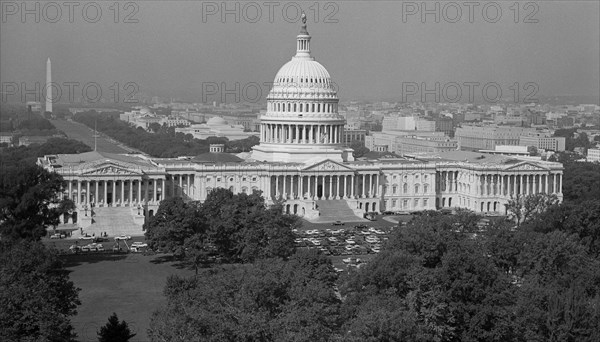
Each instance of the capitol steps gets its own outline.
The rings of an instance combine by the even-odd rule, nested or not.
[[[93,223],[87,227],[83,229],[83,234],[99,236],[105,232],[110,236],[126,235],[137,236],[143,235],[142,224],[138,223],[134,219],[134,215],[136,215],[135,208],[127,207],[96,207],[94,210]]]
[[[323,223],[339,221],[346,222],[354,222],[367,221],[360,217],[355,215],[354,211],[350,208],[346,200],[318,200],[314,202],[317,204],[317,209],[319,212],[319,217],[310,221],[317,223]]]

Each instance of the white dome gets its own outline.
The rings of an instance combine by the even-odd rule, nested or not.
[[[327,88],[331,86],[331,78],[327,70],[318,62],[313,59],[303,58],[298,58],[294,57],[291,61],[287,62],[278,72],[273,83],[280,86],[291,85],[298,87],[316,87]]]
[[[208,125],[227,125],[227,123],[223,118],[219,117],[212,117],[214,118],[210,118],[207,122]]]

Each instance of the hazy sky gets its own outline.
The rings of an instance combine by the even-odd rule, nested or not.
[[[112,1],[97,1],[86,6],[87,16],[82,15],[85,2],[79,2],[69,19],[69,6],[57,0],[63,15],[57,18],[56,9],[45,2],[27,1],[30,10],[40,5],[40,22],[36,23],[35,14],[27,14],[23,21],[21,3],[2,0],[2,21],[0,31],[0,77],[2,82],[24,82],[29,85],[44,81],[46,58],[51,57],[55,82],[98,83],[106,97],[111,97],[111,84],[133,82],[139,85],[139,91],[149,95],[202,98],[203,84],[223,82],[232,90],[238,82],[242,88],[250,82],[271,82],[279,68],[295,54],[295,39],[300,25],[295,9],[300,5],[307,14],[313,56],[326,67],[337,84],[341,98],[377,99],[401,96],[403,82],[425,83],[431,89],[436,83],[497,82],[505,97],[512,96],[511,84],[519,83],[521,97],[533,89],[522,89],[526,82],[538,84],[540,95],[600,95],[600,1],[551,1],[519,2],[518,15],[513,1],[499,1],[486,5],[487,15],[482,14],[483,6],[490,2],[478,2],[470,19],[468,2],[428,2],[429,10],[439,5],[440,23],[435,23],[435,14],[428,14],[422,23],[420,1],[347,1],[286,3],[273,1],[273,17],[269,18],[269,2],[227,2],[229,10],[239,6],[239,23],[235,22],[235,14],[228,14],[222,21],[221,2],[181,1],[133,1],[128,7],[121,1],[117,15]],[[132,17],[138,23],[124,23],[126,16],[135,11]],[[456,4],[463,14],[456,23],[450,23],[457,15]],[[95,20],[97,7],[103,11],[95,23],[86,22]],[[319,18],[315,16],[315,7],[319,7]],[[215,100],[217,96],[209,95],[207,100]],[[256,7],[263,12],[257,17]],[[261,90],[267,94],[268,85]]]

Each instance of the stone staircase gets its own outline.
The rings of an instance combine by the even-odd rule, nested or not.
[[[320,214],[318,218],[309,221],[316,223],[326,223],[338,221],[347,222],[357,222],[368,221],[363,218],[356,215],[354,211],[350,208],[346,200],[316,200],[317,209]]]
[[[94,214],[92,224],[82,229],[84,234],[99,236],[105,232],[110,236],[118,236],[124,234],[134,236],[140,236],[144,234],[142,227],[143,217],[137,217],[137,209],[130,207],[96,207],[94,210]],[[77,232],[77,236],[81,236],[81,231]]]

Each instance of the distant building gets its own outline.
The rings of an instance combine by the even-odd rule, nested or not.
[[[437,118],[435,121],[435,131],[439,132],[443,132],[446,135],[450,137],[454,137],[454,123],[452,119],[447,117],[440,117],[442,118]]]
[[[395,115],[384,117],[382,123],[383,131],[393,131],[397,130],[404,131],[435,131],[435,121],[430,121],[425,119],[412,116],[399,116]]]
[[[13,134],[11,133],[1,133],[0,136],[0,144],[5,143],[10,144],[8,145],[12,144]]]
[[[519,145],[524,146],[533,146],[539,149],[549,150],[554,151],[564,151],[566,138],[562,137],[552,137],[549,132],[529,132],[519,138]]]
[[[365,142],[365,146],[373,151],[377,146],[387,146],[386,151],[392,152],[400,155],[408,153],[421,152],[439,152],[452,151],[457,149],[458,145],[455,140],[444,135],[443,132],[429,132],[407,131],[401,131],[391,132],[372,132]],[[379,152],[382,152],[380,148]]]
[[[223,118],[217,117],[213,117],[204,124],[195,124],[188,127],[176,128],[175,131],[186,134],[192,134],[195,139],[206,139],[210,137],[224,137],[230,140],[238,140],[245,139],[251,136],[258,136],[259,132],[245,132],[243,126],[239,125],[229,125]]]
[[[352,142],[357,141],[362,142],[363,146],[365,142],[366,132],[366,130],[358,129],[350,129],[346,127],[343,133],[343,141],[346,146],[351,146]]]
[[[479,152],[491,154],[496,154],[514,156],[529,156],[530,154],[529,149],[528,151],[528,146],[501,145],[496,145],[494,150],[479,150]]]
[[[165,116],[157,115],[153,113],[146,107],[141,108],[120,114],[120,120],[124,121],[136,127],[139,127],[148,130],[151,124],[155,123],[161,126],[165,125],[168,127],[189,126],[191,124],[188,120],[177,115]]]
[[[28,146],[32,144],[42,144],[46,143],[49,139],[53,137],[54,136],[23,136],[21,137],[20,137],[18,142],[19,146]]]
[[[458,145],[461,150],[478,150],[483,149],[490,150],[494,150],[496,145],[519,145],[520,136],[534,130],[528,128],[504,126],[484,126],[464,125],[456,129],[455,136],[458,142]]]
[[[590,162],[600,162],[600,148],[589,148],[588,150],[587,157],[587,161]]]

